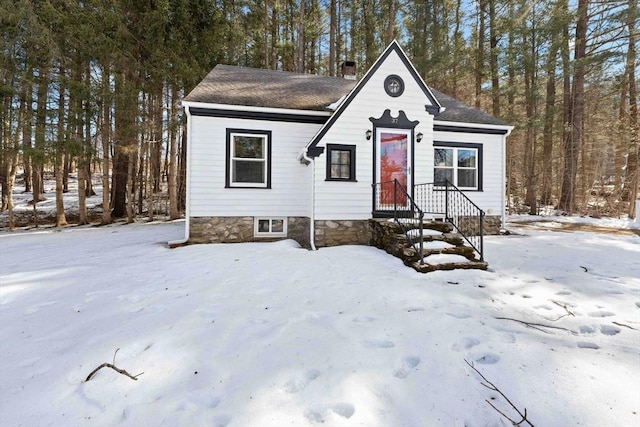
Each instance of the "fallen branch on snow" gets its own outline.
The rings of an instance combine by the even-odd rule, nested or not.
[[[552,321],[556,321],[562,319],[563,317],[570,316],[574,316],[576,315],[567,308],[567,304],[563,304],[552,300],[553,303],[560,307],[564,308],[564,309],[566,312],[566,314],[564,314],[555,319],[549,319]]]
[[[143,372],[134,376],[129,373],[125,370],[117,368],[115,365],[115,361],[116,355],[119,350],[119,347],[114,353],[113,359],[113,363],[104,363],[99,366],[90,373],[84,381],[87,382],[101,369],[106,367],[114,370],[119,373],[137,381],[137,377],[143,374]]]
[[[631,326],[621,323],[615,321],[611,322],[616,325],[628,328],[633,330],[637,330],[637,329]]]
[[[501,320],[509,320],[520,323],[526,326],[540,331],[548,334],[550,332],[546,330],[542,329],[543,328],[562,330],[569,332],[575,335],[577,334],[575,332],[566,328],[556,326],[537,323],[528,322],[512,318],[504,317],[495,317],[496,319]]]
[[[521,417],[521,421],[516,421],[511,418],[501,411],[487,399],[484,400],[495,410],[501,415],[508,420],[515,426],[520,426],[525,422],[531,427],[535,427],[527,418],[527,411],[525,407],[522,413],[501,390],[494,384],[490,381],[471,363],[464,358],[465,363],[470,367],[481,377],[484,382],[481,382],[481,386],[482,385],[490,390],[497,392],[517,413]]]

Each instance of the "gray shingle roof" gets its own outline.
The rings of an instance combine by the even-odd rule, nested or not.
[[[252,68],[231,66],[219,64],[186,96],[185,101],[278,108],[310,110],[326,110],[327,106],[338,100],[349,92],[357,81],[339,78]]]
[[[328,106],[348,94],[357,82],[348,79],[243,67],[218,64],[185,98],[183,101],[262,107],[326,111]],[[507,126],[505,122],[440,92],[430,87],[438,102],[446,109],[435,118],[439,121]]]
[[[504,126],[508,126],[507,123],[480,110],[470,106],[435,89],[431,88],[434,95],[440,104],[445,107],[445,111],[436,116],[435,120],[441,121],[461,123],[467,123],[482,124]]]

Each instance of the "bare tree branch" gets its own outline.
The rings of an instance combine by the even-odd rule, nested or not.
[[[551,325],[547,325],[538,323],[528,322],[516,319],[505,317],[495,317],[496,319],[501,320],[509,320],[520,323],[526,326],[540,331],[548,334],[550,332],[541,328],[547,328],[552,329],[563,330],[569,332],[574,335],[577,333],[573,331],[566,328]]]
[[[535,427],[527,418],[527,412],[525,407],[522,413],[511,401],[495,384],[490,381],[471,363],[464,358],[465,363],[479,375],[484,382],[481,382],[481,386],[482,385],[490,390],[498,393],[517,413],[521,417],[521,421],[516,421],[511,418],[501,411],[487,399],[484,400],[495,410],[501,415],[511,422],[515,426],[520,426],[525,422],[531,427]]]
[[[113,363],[104,363],[99,366],[90,373],[87,377],[84,382],[88,382],[99,370],[106,367],[115,370],[115,371],[132,379],[133,380],[137,381],[137,377],[143,374],[144,372],[138,374],[134,376],[125,370],[117,368],[115,365],[115,361],[116,355],[119,350],[119,347],[114,353],[113,359]]]

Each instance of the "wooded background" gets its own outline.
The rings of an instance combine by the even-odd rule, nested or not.
[[[218,63],[334,76],[342,60],[356,60],[360,77],[394,38],[399,41],[427,84],[516,126],[508,141],[507,166],[509,209],[536,212],[540,206],[552,206],[569,213],[616,215],[632,212],[638,189],[637,45],[638,41],[637,0],[355,0],[0,0],[0,24],[3,34],[0,73],[1,112],[0,181],[2,188],[2,210],[11,209],[16,178],[37,202],[44,199],[44,172],[56,174],[57,225],[66,224],[62,193],[68,189],[69,173],[78,173],[79,223],[88,222],[85,197],[91,194],[91,175],[101,176],[103,188],[103,224],[116,218],[155,214],[149,207],[156,197],[168,197],[168,217],[177,219],[184,208],[186,145],[181,99]]]

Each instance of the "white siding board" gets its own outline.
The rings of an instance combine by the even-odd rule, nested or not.
[[[356,183],[326,181],[326,155],[322,154],[315,161],[316,199],[316,219],[366,219],[371,217],[372,203],[373,166],[375,134],[370,141],[365,139],[365,131],[373,128],[369,117],[380,118],[386,109],[390,109],[392,116],[397,117],[401,109],[411,121],[416,120],[420,122],[415,129],[415,133],[422,132],[424,136],[415,153],[415,166],[412,172],[422,178],[423,172],[415,172],[418,168],[422,169],[428,160],[423,159],[426,147],[432,139],[433,131],[433,117],[426,112],[425,107],[428,103],[428,99],[418,84],[413,78],[396,52],[392,52],[323,137],[318,146],[324,147],[328,144],[343,144],[356,145]],[[384,80],[390,74],[395,74],[401,77],[405,84],[404,94],[396,98],[388,96],[384,89]]]
[[[191,137],[191,164],[192,172],[190,186],[190,213],[191,217],[204,216],[310,216],[311,199],[310,192],[311,168],[299,163],[298,157],[304,146],[319,129],[320,125],[283,122],[192,116]],[[226,128],[272,131],[271,178],[271,189],[225,188],[226,146]]]

